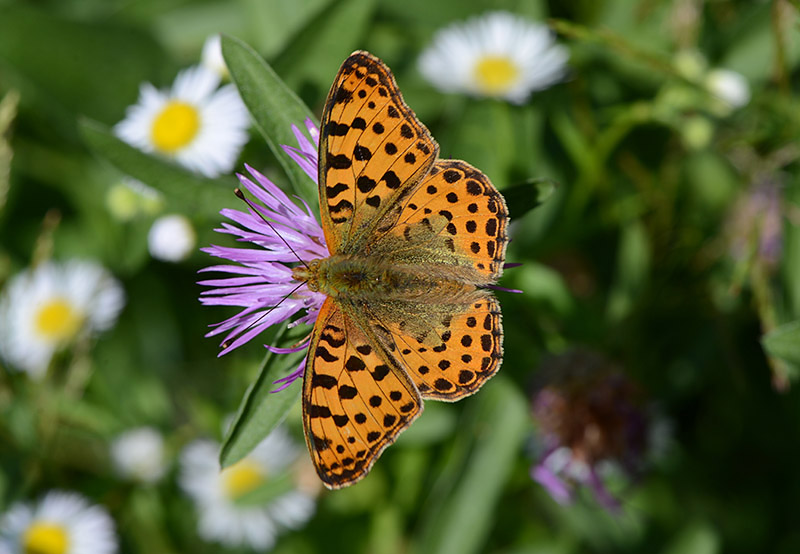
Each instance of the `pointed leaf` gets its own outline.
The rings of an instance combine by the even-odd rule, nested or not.
[[[459,442],[442,469],[439,481],[432,491],[429,512],[421,519],[424,523],[420,541],[412,551],[416,553],[452,553],[465,554],[482,551],[497,509],[496,504],[514,464],[524,439],[528,420],[526,401],[514,385],[501,377],[496,377],[470,401],[475,403],[470,421],[459,430]]]
[[[287,45],[283,52],[275,58],[274,66],[291,86],[298,87],[309,82],[323,87],[322,95],[326,94],[337,70],[342,61],[363,43],[362,38],[372,19],[372,15],[376,4],[375,0],[337,0],[319,12]]]
[[[268,353],[258,377],[248,389],[245,394],[232,425],[223,443],[220,454],[220,463],[223,469],[241,460],[282,422],[299,397],[302,389],[302,379],[298,379],[284,390],[272,393],[278,386],[273,383],[278,379],[287,375],[298,367],[306,352],[303,351],[291,354],[277,354]],[[285,325],[276,335],[273,344],[277,344],[285,332]]]
[[[502,193],[509,208],[509,215],[512,220],[517,220],[525,215],[530,211],[542,205],[551,196],[558,187],[558,183],[553,180],[545,178],[534,178],[518,184],[505,188]]]
[[[289,179],[295,193],[300,195],[315,211],[318,207],[317,186],[281,149],[281,145],[296,145],[296,140],[291,129],[292,124],[298,126],[301,130],[305,130],[304,120],[309,119],[317,123],[311,112],[299,98],[285,84],[274,71],[253,49],[243,42],[230,36],[222,36],[223,55],[234,82],[250,112],[257,128],[280,163]]]
[[[800,366],[800,320],[779,326],[762,337],[762,345],[769,355]]]
[[[238,202],[232,193],[237,184],[233,177],[211,179],[197,175],[169,161],[146,153],[126,143],[112,134],[108,128],[92,120],[85,119],[80,122],[80,131],[85,141],[91,149],[109,161],[122,172],[159,190],[165,195],[169,209],[189,214],[201,213],[209,215],[217,214],[221,208],[232,206]]]

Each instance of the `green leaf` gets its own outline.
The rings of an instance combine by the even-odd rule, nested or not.
[[[13,153],[10,141],[6,136],[17,113],[17,108],[20,96],[19,92],[15,90],[11,90],[4,95],[0,101],[0,214],[5,206],[10,183],[11,161],[12,163]]]
[[[562,317],[564,317],[575,310],[575,302],[567,284],[561,273],[548,266],[531,261],[515,271],[515,286],[525,291],[525,299],[538,303]]]
[[[116,137],[105,126],[87,119],[80,121],[80,131],[85,141],[91,149],[105,158],[124,173],[158,189],[166,196],[168,208],[189,214],[201,213],[209,215],[218,213],[221,208],[233,206],[238,202],[233,193],[236,183],[233,178],[210,179],[195,174],[168,161],[143,152]]]
[[[612,321],[619,321],[630,314],[645,288],[651,264],[651,250],[646,231],[640,221],[633,221],[623,227],[620,239],[616,280],[609,295],[607,314]]]
[[[235,37],[222,36],[222,51],[231,76],[251,114],[258,129],[287,175],[295,193],[300,195],[309,205],[313,211],[318,209],[317,185],[281,150],[281,145],[296,145],[296,140],[291,129],[292,124],[298,126],[301,130],[305,129],[304,122],[307,118],[316,122],[311,112],[305,105],[285,84],[268,64],[250,47]]]
[[[326,7],[301,30],[287,46],[283,52],[275,58],[275,68],[292,87],[300,87],[310,82],[323,88],[322,94],[326,94],[337,70],[344,59],[362,44],[362,37],[371,21],[376,2],[372,0],[339,0]]]
[[[156,77],[162,72],[168,58],[153,37],[136,27],[121,24],[118,18],[105,17],[95,22],[64,18],[58,15],[63,10],[33,9],[18,2],[0,8],[0,65],[10,64],[15,73],[42,95],[41,99],[60,106],[73,113],[81,113],[105,122],[113,121],[122,115],[125,105],[135,100],[141,80]],[[51,111],[53,107],[43,104],[40,109]],[[25,89],[23,97],[30,101]]]
[[[559,185],[556,181],[545,178],[536,178],[527,180],[523,182],[504,189],[502,193],[509,208],[509,215],[512,220],[517,220],[523,217],[530,211],[542,205],[546,200],[550,198]]]
[[[310,21],[320,13],[330,9],[333,0],[239,0],[240,10],[246,20],[247,42],[268,59],[274,59],[281,51],[285,50],[287,46]],[[228,11],[232,11],[227,2],[219,2]]]
[[[466,160],[487,175],[497,187],[505,190],[508,184],[507,179],[517,147],[515,140],[515,128],[514,124],[517,111],[506,103],[493,100],[481,100],[467,103],[463,112],[458,119],[454,121],[451,130],[442,137],[440,155],[444,158],[453,157]]]
[[[421,417],[398,438],[396,444],[404,446],[426,446],[446,440],[453,435],[457,428],[457,419],[452,405],[445,403],[427,403],[424,411],[425,417]]]
[[[302,379],[298,379],[291,385],[280,392],[272,393],[278,386],[273,383],[296,369],[304,355],[305,351],[279,355],[268,353],[258,377],[245,393],[233,423],[223,443],[220,454],[220,463],[223,468],[230,466],[243,458],[282,422],[299,397],[302,389]],[[277,334],[273,343],[277,344],[285,330],[285,325]]]
[[[774,329],[762,337],[762,344],[764,348],[769,355],[783,360],[789,363],[800,366],[800,319],[780,326]]]
[[[474,410],[468,423],[460,427],[457,446],[442,469],[439,480],[432,490],[429,502],[429,512],[421,520],[424,524],[419,541],[411,551],[416,553],[459,554],[482,551],[497,509],[496,505],[508,477],[512,470],[526,432],[528,418],[526,401],[513,384],[501,377],[495,379],[480,391],[472,401]]]

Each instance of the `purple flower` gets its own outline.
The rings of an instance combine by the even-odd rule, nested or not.
[[[780,264],[783,247],[783,238],[782,233],[783,219],[787,212],[782,195],[782,183],[778,176],[763,176],[741,195],[734,205],[728,217],[727,228],[730,253],[735,260],[750,260],[754,257],[764,263],[768,269],[774,269]]]
[[[545,488],[553,499],[562,504],[571,503],[575,486],[587,486],[601,505],[611,511],[619,511],[620,503],[607,489],[603,479],[607,470],[613,468],[629,476],[635,476],[641,471],[648,444],[649,420],[642,405],[640,391],[634,384],[605,359],[596,353],[585,351],[573,351],[554,358],[544,365],[539,385],[533,395],[532,412],[537,425],[539,444],[542,452],[537,463],[531,469],[531,477]]]
[[[234,236],[246,246],[240,248],[213,245],[201,250],[215,256],[235,263],[208,267],[202,270],[229,273],[228,277],[200,281],[201,285],[214,287],[201,293],[200,301],[205,305],[239,306],[243,308],[239,313],[215,325],[206,336],[224,334],[220,356],[244,344],[274,324],[290,319],[300,312],[306,311],[289,325],[313,324],[325,299],[325,294],[313,292],[306,285],[293,279],[292,266],[298,263],[328,256],[323,230],[307,204],[301,198],[302,208],[267,178],[251,167],[246,166],[252,178],[237,173],[242,186],[254,198],[247,212],[226,208],[219,212],[233,223],[224,223],[216,231]],[[292,127],[299,147],[282,146],[288,154],[316,183],[318,128],[308,119],[305,124],[313,143],[296,126]],[[280,391],[302,375],[305,359],[296,371],[281,380]],[[276,353],[298,352],[303,350],[307,343],[290,348],[265,347]]]

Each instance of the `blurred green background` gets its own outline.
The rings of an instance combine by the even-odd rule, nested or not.
[[[122,552],[218,552],[223,548],[197,539],[193,509],[171,477],[144,492],[115,478],[108,461],[108,441],[126,428],[148,424],[163,431],[171,457],[196,436],[220,437],[222,422],[237,406],[262,365],[264,337],[218,360],[218,340],[202,338],[209,326],[234,312],[200,306],[197,271],[213,261],[199,250],[179,265],[150,259],[146,237],[153,213],[120,223],[107,208],[107,192],[122,176],[132,158],[114,159],[97,134],[121,120],[143,81],[168,88],[178,70],[196,63],[205,37],[221,31],[251,45],[317,116],[340,62],[355,49],[368,49],[390,65],[407,102],[437,138],[443,156],[464,159],[483,170],[502,191],[539,177],[559,184],[544,204],[514,220],[507,260],[524,264],[507,272],[500,285],[525,291],[518,295],[500,292],[506,333],[503,369],[480,393],[454,405],[428,403],[424,414],[357,486],[319,495],[316,514],[304,528],[282,535],[277,552],[485,552],[524,553],[630,552],[691,553],[800,552],[798,460],[800,456],[800,400],[794,383],[800,358],[800,334],[791,323],[800,317],[800,235],[798,231],[800,107],[797,92],[800,48],[796,2],[665,0],[591,2],[367,0],[61,0],[28,2],[0,0],[0,98],[6,98],[0,162],[0,284],[38,259],[92,258],[104,264],[123,282],[128,299],[118,323],[82,355],[90,371],[76,389],[54,379],[41,386],[12,371],[0,371],[0,509],[54,488],[76,490],[107,507],[118,524]],[[576,346],[602,352],[642,386],[650,411],[670,429],[668,439],[640,477],[613,489],[624,505],[621,514],[608,514],[585,490],[571,507],[558,505],[528,473],[536,458],[534,423],[529,414],[531,387],[543,359]],[[570,53],[569,78],[519,105],[438,92],[417,72],[416,60],[438,28],[493,9],[504,9],[535,21],[549,21]],[[165,178],[203,184],[210,192],[191,201],[167,194],[168,209],[191,217],[200,246],[218,242],[219,208],[237,206],[232,175],[204,182],[182,169]],[[763,183],[777,184],[779,201],[778,259],[760,255],[761,221],[735,219]],[[699,83],[710,68],[728,68],[746,77],[753,98],[740,109],[721,109]],[[284,186],[288,178],[255,129],[235,169],[248,162]],[[288,428],[302,441],[299,405],[287,417]]]

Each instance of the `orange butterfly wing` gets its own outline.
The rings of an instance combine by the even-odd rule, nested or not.
[[[424,259],[426,264],[444,264],[460,269],[463,280],[476,285],[493,284],[501,276],[507,243],[508,212],[505,200],[484,174],[466,162],[458,160],[438,160],[429,173],[404,202],[398,218],[392,227],[374,236],[367,249],[371,255],[389,257],[397,263],[414,263]]]
[[[322,224],[329,252],[346,254],[360,251],[379,222],[390,225],[402,198],[409,194],[430,169],[438,152],[438,147],[428,131],[405,103],[389,70],[379,59],[366,52],[355,52],[343,64],[333,83],[322,114],[319,153],[319,190]]]
[[[303,396],[303,416],[307,444],[317,471],[324,483],[330,488],[339,488],[360,479],[367,473],[383,449],[394,441],[395,437],[417,417],[422,409],[421,399],[415,386],[399,368],[397,362],[385,352],[378,341],[368,335],[329,298],[323,305],[313,331],[309,349]]]
[[[411,273],[442,275],[444,284],[435,297],[419,302],[409,299],[390,301],[375,297],[368,301],[350,299],[345,291],[325,301],[312,333],[304,377],[303,416],[307,444],[318,473],[328,488],[347,486],[364,476],[385,447],[422,412],[422,398],[454,401],[475,391],[498,370],[502,356],[502,328],[499,304],[489,292],[477,287],[494,283],[502,272],[506,243],[507,210],[504,200],[485,175],[465,162],[437,159],[438,145],[404,102],[391,73],[382,61],[365,52],[355,52],[345,61],[335,79],[323,111],[319,149],[319,189],[322,225],[330,254],[355,257],[368,268],[374,259],[404,267]]]

